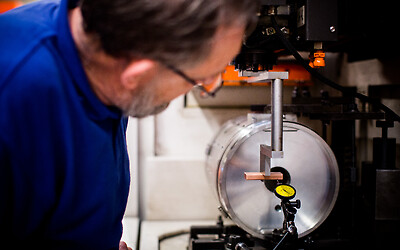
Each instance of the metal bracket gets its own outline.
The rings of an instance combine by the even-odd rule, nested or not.
[[[272,159],[281,158],[283,158],[283,151],[275,151],[269,146],[262,144],[260,146],[260,172],[264,173],[268,177],[271,173],[270,169],[274,167],[275,167],[276,163],[272,161]]]
[[[256,77],[253,72],[250,76],[247,82],[255,82],[259,81],[272,80],[271,95],[271,146],[263,145],[265,144],[260,145],[260,169],[261,175],[260,180],[266,180],[266,176],[267,177],[271,175],[271,168],[277,166],[273,159],[279,158],[283,158],[283,83],[282,79],[288,79],[288,72],[268,72],[259,73]]]
[[[243,76],[249,76],[249,79],[248,77],[247,82],[252,83],[260,81],[271,80],[280,79],[282,80],[290,78],[288,72],[275,72],[265,71],[267,72],[257,73],[250,72],[246,74],[243,74]]]

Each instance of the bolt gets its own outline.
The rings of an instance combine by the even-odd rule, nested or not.
[[[289,34],[289,29],[285,27],[282,27],[281,29],[282,33],[287,34]]]
[[[275,29],[273,27],[270,27],[266,28],[266,29],[264,34],[269,35],[267,36],[275,34]]]
[[[330,32],[333,33],[337,30],[336,29],[335,26],[330,26]]]

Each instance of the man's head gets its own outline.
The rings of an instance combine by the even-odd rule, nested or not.
[[[82,0],[80,6],[83,19],[82,23],[84,32],[97,42],[104,53],[117,60],[128,62],[120,73],[120,82],[127,92],[114,105],[118,106],[128,115],[139,117],[155,113],[167,106],[168,102],[179,95],[188,91],[193,86],[172,70],[171,65],[192,79],[212,82],[238,52],[245,29],[256,21],[257,0],[112,0]]]

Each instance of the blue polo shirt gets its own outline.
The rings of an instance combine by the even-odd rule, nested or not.
[[[35,2],[0,15],[0,229],[0,245],[4,246],[7,242],[20,246],[57,249],[117,249],[122,231],[121,221],[125,210],[129,187],[129,168],[125,136],[127,120],[117,108],[105,106],[96,96],[92,90],[86,77],[69,29],[67,17],[68,10],[77,1],[55,0]]]

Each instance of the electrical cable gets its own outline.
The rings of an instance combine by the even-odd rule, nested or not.
[[[284,243],[286,238],[289,234],[289,231],[287,231],[278,243],[273,249],[273,250],[277,250],[282,247],[285,245],[281,243]]]
[[[371,104],[381,110],[385,112],[385,119],[388,121],[396,121],[400,122],[400,116],[398,115],[392,110],[388,107],[382,103],[378,101],[360,93],[351,91],[327,78],[321,74],[316,70],[308,65],[308,64],[301,56],[298,52],[285,36],[279,27],[276,21],[274,16],[271,16],[271,21],[277,35],[285,47],[295,58],[310,74],[325,84],[341,92],[346,95],[352,96],[359,99],[363,102],[367,102]]]

